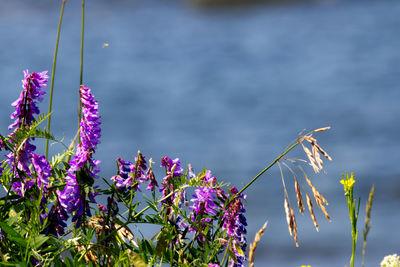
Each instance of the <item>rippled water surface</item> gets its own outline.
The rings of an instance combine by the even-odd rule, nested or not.
[[[356,172],[356,195],[361,196],[360,225],[360,241],[364,217],[364,206],[371,184],[375,185],[376,195],[372,213],[372,226],[367,247],[366,266],[377,266],[385,254],[399,253],[400,153],[399,127],[400,115],[400,3],[396,1],[346,1],[284,5],[260,5],[210,9],[197,8],[183,1],[87,1],[86,17],[84,81],[94,92],[99,101],[103,124],[103,136],[96,157],[102,160],[102,177],[109,178],[115,171],[114,161],[117,156],[130,160],[139,148],[145,155],[159,161],[161,156],[179,157],[183,163],[192,163],[198,172],[205,166],[219,179],[240,187],[273,160],[300,131],[330,125],[333,129],[317,136],[320,144],[332,155],[334,161],[325,163],[325,174],[313,175],[311,168],[307,170],[312,180],[329,201],[328,211],[333,219],[331,223],[326,222],[320,212],[316,211],[321,231],[316,233],[308,216],[297,215],[300,247],[296,249],[287,229],[282,203],[283,194],[278,167],[267,173],[247,191],[248,240],[252,240],[256,231],[268,219],[269,225],[256,253],[256,265],[261,266],[343,266],[348,263],[351,251],[350,229],[342,188],[338,181],[343,171]],[[0,52],[1,106],[0,131],[5,134],[10,123],[11,104],[19,95],[23,69],[38,71],[51,69],[60,1],[2,1],[0,11],[1,48]],[[67,1],[61,37],[55,84],[53,128],[56,135],[68,142],[74,135],[77,112],[77,92],[79,81],[80,4],[76,1]],[[289,194],[293,192],[290,173],[286,172]],[[296,150],[290,157],[305,157],[300,150]],[[42,110],[48,109],[44,102]]]

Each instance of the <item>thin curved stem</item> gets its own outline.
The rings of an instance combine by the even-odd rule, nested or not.
[[[57,33],[55,49],[54,54],[52,70],[51,78],[50,93],[49,102],[48,113],[50,114],[52,111],[52,104],[53,94],[54,82],[56,67],[57,56],[58,52],[59,40],[61,29],[62,20],[65,6],[66,0],[63,0],[60,15]],[[46,139],[45,156],[47,160],[48,157],[49,139]],[[47,132],[50,132],[51,116],[52,115],[50,115],[47,120]]]
[[[235,195],[238,196],[244,191],[253,183],[263,174],[268,170],[274,165],[284,156],[299,144],[300,144],[300,141],[297,141],[289,147],[285,149],[283,153],[281,154],[269,165],[258,174],[248,183]]]
[[[84,41],[84,32],[85,14],[85,0],[82,0],[82,11],[81,30],[81,44],[80,63],[80,76],[79,85],[82,85],[83,83],[83,59]],[[79,103],[78,122],[78,128],[79,126],[81,117],[82,109],[82,105],[80,97],[80,92],[79,95]]]

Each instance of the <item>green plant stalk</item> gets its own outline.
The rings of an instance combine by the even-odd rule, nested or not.
[[[83,45],[84,41],[85,25],[85,0],[82,0],[82,17],[81,36],[81,64],[79,78],[79,88],[83,83]],[[80,90],[78,90],[79,94],[78,93],[79,98],[79,102],[78,121],[78,128],[80,127],[80,123],[82,115],[82,104],[80,94]],[[80,136],[79,138],[79,143],[80,141]]]
[[[50,91],[49,102],[48,113],[52,113],[52,103],[54,87],[54,82],[56,66],[57,56],[58,52],[59,40],[61,29],[62,20],[65,6],[66,0],[63,0],[60,15],[57,33],[55,49],[54,54],[52,70],[51,78]],[[45,156],[47,160],[48,157],[49,139],[46,139]],[[47,132],[50,132],[51,116],[47,119]]]
[[[263,174],[273,166],[284,156],[288,153],[294,148],[301,143],[298,141],[296,142],[284,150],[285,151],[281,154],[269,165],[258,174],[236,194],[235,198],[238,196],[244,191],[253,183]]]
[[[227,258],[228,250],[229,250],[231,245],[229,244],[226,249],[222,260],[221,263],[222,266],[223,264]]]
[[[357,213],[356,210],[356,204],[354,199],[353,198],[353,190],[352,188],[348,195],[346,195],[346,196],[351,224],[352,230],[352,253],[350,261],[350,267],[354,267],[354,262],[356,249],[357,237],[358,237],[357,222],[359,210],[360,203],[360,199],[358,200],[358,204]]]
[[[274,162],[271,163],[259,173],[249,182],[234,196],[229,199],[230,200],[226,202],[224,206],[224,210],[229,206],[231,202],[235,199],[260,177],[263,174],[272,167],[283,157],[298,145],[302,142],[300,137],[295,140],[291,142],[279,156],[272,161]],[[223,213],[220,214],[218,221],[218,227],[214,234],[213,239],[221,226],[222,228],[222,223]]]

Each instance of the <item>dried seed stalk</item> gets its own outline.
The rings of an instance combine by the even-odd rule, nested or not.
[[[320,132],[328,130],[332,127],[328,126],[327,127],[319,128],[313,131],[314,132]]]
[[[287,222],[290,235],[294,234],[293,233],[293,230],[291,226],[291,217],[289,204],[286,197],[285,196],[284,203],[285,212],[286,216],[286,220]]]
[[[302,145],[301,143],[303,149],[306,154],[307,157],[309,161],[309,163],[312,167],[315,173],[318,173],[319,171],[318,165],[317,167],[314,157],[313,156],[313,155],[309,149],[302,143]]]
[[[307,176],[308,175],[304,174],[306,180],[308,184],[312,190],[312,192],[316,201],[317,205],[321,207],[323,204],[328,205],[328,203],[327,201],[322,195],[311,182]]]
[[[323,156],[329,160],[333,160],[332,159],[325,150],[323,150],[315,141],[314,145],[317,149]]]
[[[320,153],[326,158],[329,160],[333,160],[332,159],[325,150],[324,150],[317,144],[317,140],[316,139],[312,137],[312,133],[317,132],[324,131],[330,128],[331,127],[324,127],[326,128],[321,128],[313,131],[310,135],[303,136],[300,140],[300,141],[309,161],[310,165],[312,166],[315,173],[317,173],[323,168],[322,163],[323,165],[323,162],[319,153]],[[305,140],[310,143],[312,148],[312,152],[301,142]]]
[[[313,209],[312,203],[310,198],[306,192],[306,198],[310,214],[314,224],[315,228],[317,232],[319,231],[319,227],[317,222],[315,216]]]
[[[257,245],[259,242],[262,236],[263,235],[268,223],[268,221],[266,221],[262,228],[256,233],[255,237],[254,242],[250,244],[249,257],[249,267],[254,267],[254,253],[256,249]]]
[[[290,224],[292,228],[293,235],[296,246],[297,247],[299,247],[298,240],[297,230],[297,226],[294,213],[293,209],[290,209],[291,214],[290,219]]]
[[[294,179],[295,186],[295,190],[296,194],[297,202],[299,209],[300,213],[304,214],[304,206],[301,193],[300,187],[297,181],[297,179]]]

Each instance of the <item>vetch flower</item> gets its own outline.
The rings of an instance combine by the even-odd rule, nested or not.
[[[33,167],[37,176],[36,181],[36,183],[40,189],[43,186],[44,193],[46,193],[49,182],[48,178],[51,176],[51,168],[50,164],[46,160],[45,156],[32,153],[31,155],[31,159]]]
[[[180,167],[181,165],[181,164],[178,158],[171,160],[168,156],[161,158],[161,166],[166,168],[167,175],[172,174],[173,177],[178,177],[182,175],[183,171],[184,170]]]
[[[123,188],[127,188],[129,189],[133,186],[134,178],[132,174],[134,172],[135,166],[132,162],[127,161],[120,159],[122,158],[117,158],[118,170],[118,175],[111,177],[111,181],[112,179],[116,184],[117,189],[119,190]]]
[[[183,174],[183,169],[181,168],[181,164],[178,158],[171,160],[168,156],[161,158],[161,167],[165,167],[166,171],[166,175],[163,179],[162,185],[160,189],[160,192],[162,192],[162,197],[164,198],[174,190],[174,183],[173,178],[179,177]],[[161,203],[169,203],[170,206],[173,203],[176,193],[171,195],[172,196],[165,200]]]
[[[46,93],[42,89],[46,88],[47,76],[47,71],[39,72],[40,73],[33,72],[29,75],[28,69],[24,71],[23,89],[18,99],[11,104],[16,110],[11,114],[11,118],[16,120],[7,129],[18,128],[23,128],[31,125],[34,121],[34,114],[39,114],[39,109],[37,104],[43,100],[42,96]],[[13,171],[13,175],[11,189],[18,194],[22,196],[25,194],[26,190],[30,189],[34,182],[34,181],[30,179],[31,173],[29,166],[31,163],[31,156],[37,147],[30,143],[31,139],[26,139],[16,154],[11,151],[6,157],[6,163],[8,163]],[[15,132],[9,134],[9,138],[13,136]],[[21,177],[20,172],[26,173]]]
[[[157,188],[158,186],[158,184],[155,178],[152,168],[151,164],[155,162],[152,162],[152,159],[150,159],[149,162],[150,165],[147,171],[146,170],[146,175],[149,182],[149,184],[146,190],[154,191],[156,186]]]
[[[207,187],[202,187],[195,189],[192,200],[190,201],[194,204],[188,208],[192,211],[191,218],[193,223],[201,226],[201,228],[205,227],[206,223],[210,223],[212,220],[209,216],[217,214],[216,213],[217,206],[213,200],[216,199],[215,194],[215,189]],[[193,226],[189,231],[196,231],[200,230]]]
[[[11,119],[15,119],[14,123],[13,123],[7,128],[10,129],[17,127],[23,127],[29,125],[31,125],[34,120],[33,114],[39,114],[39,108],[37,107],[37,103],[43,100],[42,96],[46,93],[41,90],[48,87],[46,83],[48,78],[47,71],[39,72],[40,73],[32,72],[30,75],[27,69],[23,72],[25,77],[22,81],[24,90],[21,92],[20,96],[17,100],[12,103],[12,106],[15,107],[15,111],[11,115]]]
[[[247,195],[241,194],[232,201],[227,208],[223,217],[223,229],[227,229],[227,235],[231,237],[233,242],[232,250],[238,260],[235,263],[233,260],[230,262],[230,266],[244,266],[243,263],[246,258],[244,253],[247,245],[246,234],[247,233],[246,229],[247,223],[245,215],[244,217],[245,210],[242,203],[241,199],[245,199]],[[234,197],[238,192],[237,187],[231,187],[230,192]]]
[[[80,123],[80,141],[77,146],[76,153],[69,163],[70,167],[67,171],[67,175],[65,179],[66,184],[63,191],[57,191],[61,207],[69,214],[75,213],[72,219],[73,222],[76,222],[76,227],[80,227],[82,222],[82,218],[86,215],[90,216],[89,202],[87,198],[93,202],[95,202],[94,198],[95,194],[94,189],[92,186],[99,171],[99,160],[94,160],[93,155],[97,147],[100,142],[101,130],[100,126],[101,122],[98,113],[98,102],[94,100],[91,89],[81,84],[80,89],[80,97],[82,105],[82,117]]]
[[[139,185],[143,182],[149,179],[146,172],[147,168],[146,163],[145,156],[138,151],[138,155],[135,159],[135,164],[131,163],[133,162],[123,160],[120,158],[117,159],[118,169],[118,174],[110,178],[116,183],[117,190],[124,188],[130,189],[133,188],[134,191],[140,190]],[[154,173],[153,176],[154,178]]]
[[[68,226],[67,225],[64,221],[66,221],[68,217],[67,213],[66,212],[63,208],[56,204],[54,205],[53,205],[47,217],[48,218],[47,222],[47,226],[45,228],[42,233],[46,235],[51,234],[55,236],[60,235],[58,236],[64,235],[64,228]]]

